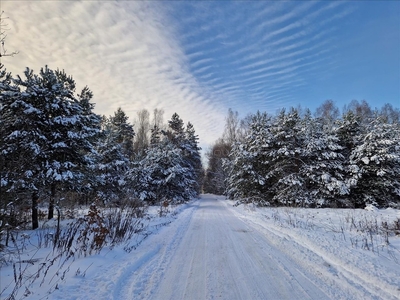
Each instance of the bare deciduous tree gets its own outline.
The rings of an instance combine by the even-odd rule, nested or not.
[[[228,115],[226,118],[225,129],[223,135],[223,137],[224,141],[230,145],[233,145],[238,139],[238,133],[240,126],[240,121],[237,110],[234,112],[230,107],[228,111]]]
[[[3,10],[0,14],[0,45],[1,43],[0,57],[11,56],[18,54],[18,51],[14,51],[10,53],[7,53],[7,49],[5,47],[5,40],[7,36],[6,33],[7,30],[9,30],[8,25],[5,21],[5,20],[9,18],[4,16],[4,12]]]
[[[134,144],[134,149],[136,154],[140,155],[147,148],[149,144],[150,119],[150,113],[145,109],[143,109],[137,112],[137,118],[135,121],[136,132],[136,136]]]
[[[164,128],[163,127],[163,119],[164,111],[163,109],[159,109],[155,108],[153,112],[153,120],[152,124],[153,128],[155,126],[160,129]]]
[[[316,109],[316,113],[315,114],[317,118],[320,118],[321,122],[325,125],[331,126],[338,118],[339,116],[339,110],[336,106],[334,102],[334,101],[329,99],[324,102]]]

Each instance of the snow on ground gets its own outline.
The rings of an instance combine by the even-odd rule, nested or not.
[[[130,244],[138,246],[127,252],[122,246],[104,250],[99,254],[77,259],[70,266],[63,279],[58,281],[57,288],[47,295],[51,283],[29,287],[29,299],[221,299],[400,299],[400,237],[395,235],[393,229],[387,236],[380,225],[385,221],[390,228],[400,217],[399,210],[353,210],[274,208],[258,208],[251,205],[233,206],[234,202],[212,195],[202,195],[201,199],[176,208],[175,213],[163,218],[152,217],[146,232],[151,235],[145,239],[139,237]],[[13,279],[12,265],[1,269],[1,288]],[[37,263],[30,268],[39,268]],[[157,213],[153,207],[153,216]]]

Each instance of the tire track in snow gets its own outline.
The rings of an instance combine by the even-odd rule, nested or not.
[[[160,233],[164,239],[159,241],[168,245],[165,249],[160,251],[154,259],[150,261],[127,280],[122,280],[120,286],[123,292],[115,295],[127,300],[128,295],[135,299],[257,299],[293,299],[299,297],[303,299],[329,299],[326,293],[313,282],[319,282],[309,273],[304,271],[292,260],[271,245],[264,235],[255,230],[239,219],[219,201],[210,196],[203,196],[199,203],[198,208],[191,214],[191,219],[177,220],[173,224],[184,228],[179,230],[170,226]],[[168,242],[171,230],[178,230],[175,236],[176,242]],[[133,288],[139,278],[143,278],[142,282],[143,286]],[[124,286],[131,279],[130,287]]]
[[[347,263],[340,257],[333,255],[327,252],[311,241],[303,237],[299,237],[291,233],[289,229],[285,229],[275,225],[267,224],[261,221],[255,220],[250,220],[233,209],[231,209],[234,214],[244,222],[254,229],[264,233],[270,240],[270,241],[284,252],[290,255],[302,265],[311,271],[316,275],[321,275],[325,280],[337,288],[328,289],[332,292],[337,292],[331,297],[347,299],[365,299],[370,298],[372,294],[377,299],[399,299],[400,295],[399,288],[382,281],[378,278],[371,276],[355,266]],[[290,249],[291,253],[287,250]],[[347,294],[346,296],[342,292]]]
[[[326,299],[329,297],[322,291],[308,278],[309,274],[306,277],[287,256],[283,256],[281,252],[273,247],[265,237],[252,227],[230,214],[226,214],[225,219],[228,221],[224,229],[225,233],[229,233],[230,242],[227,244],[232,246],[230,261],[238,261],[234,275],[240,274],[244,277],[234,284],[240,286],[239,297],[231,296],[240,299],[293,299],[294,296],[299,299]]]
[[[365,281],[334,265],[328,253],[320,252],[310,240],[310,245],[301,238],[294,236],[287,230],[276,228],[264,220],[245,217],[223,200],[219,200],[214,196],[206,195],[179,214],[177,219],[146,239],[138,248],[117,262],[112,263],[94,274],[79,286],[86,291],[91,290],[92,299],[171,299],[175,300],[182,299],[281,299],[350,299],[393,298],[391,293],[384,292],[380,295],[373,285],[364,288]],[[70,295],[70,299],[84,299]]]
[[[120,275],[114,288],[113,299],[117,300],[126,299],[150,299],[153,292],[156,289],[165,270],[166,265],[173,255],[177,245],[181,242],[184,233],[187,229],[192,217],[198,206],[198,200],[191,207],[179,214],[178,220],[176,220],[162,229],[155,236],[150,236],[147,243],[145,242],[138,248],[139,252],[144,253],[139,260],[134,259],[131,265]]]

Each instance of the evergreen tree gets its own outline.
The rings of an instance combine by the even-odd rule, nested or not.
[[[304,144],[301,125],[301,120],[297,110],[292,108],[288,114],[283,109],[274,121],[271,130],[273,136],[272,141],[272,148],[269,154],[272,165],[267,175],[270,178],[275,178],[274,182],[271,188],[274,195],[273,202],[288,205],[299,205],[303,203],[307,200],[303,187],[304,183],[300,175],[300,169],[303,163],[302,159],[304,154],[303,144]]]
[[[0,64],[0,194],[1,198],[0,205],[0,219],[4,222],[0,222],[0,236],[3,231],[4,226],[12,226],[16,227],[19,225],[23,208],[29,205],[25,198],[30,196],[32,211],[32,228],[34,229],[38,227],[37,201],[36,200],[37,189],[33,188],[28,192],[24,189],[16,189],[18,178],[17,174],[21,173],[21,165],[23,166],[30,162],[30,156],[23,155],[17,151],[16,145],[9,141],[8,136],[13,133],[14,123],[19,121],[15,119],[14,113],[8,107],[19,98],[21,93],[19,87],[14,84],[11,73],[7,73],[4,65]]]
[[[161,139],[161,132],[158,126],[157,125],[153,125],[155,126],[151,129],[150,146],[153,147],[160,143]]]
[[[386,123],[380,118],[376,118],[370,125],[359,145],[354,148],[350,156],[350,164],[356,165],[362,175],[357,179],[357,184],[352,193],[357,206],[361,207],[367,204],[373,204],[380,207],[386,207],[390,205],[400,205],[400,145],[399,124],[393,123]]]
[[[176,147],[181,148],[183,147],[183,145],[185,138],[185,133],[183,120],[181,119],[177,113],[174,113],[171,118],[172,119],[168,121],[168,125],[169,129],[166,133],[166,134],[170,140]]]
[[[194,126],[189,122],[186,127],[185,142],[183,152],[184,158],[189,166],[193,173],[192,177],[193,181],[193,185],[189,188],[193,191],[193,196],[197,196],[201,193],[201,189],[203,178],[203,170],[200,152],[201,148],[198,145],[198,137],[195,132]]]
[[[308,196],[307,202],[303,204],[310,206],[341,206],[346,205],[343,203],[345,195],[349,194],[349,187],[346,181],[345,172],[344,156],[341,153],[342,148],[339,144],[339,140],[332,127],[326,127],[326,120],[317,119],[313,119],[308,111],[302,120],[302,139],[304,143],[303,147],[304,151],[301,159],[303,163],[300,169],[300,174],[304,181],[303,187]]]
[[[7,73],[6,68],[5,70],[4,65],[0,64],[0,147],[2,147],[2,152],[0,152],[0,162],[1,166],[0,173],[0,187],[1,191],[5,190],[10,186],[9,176],[10,176],[9,172],[12,169],[18,167],[12,165],[17,159],[6,159],[6,155],[9,151],[12,145],[6,145],[6,136],[11,132],[7,132],[7,128],[10,128],[10,124],[14,122],[14,116],[11,111],[7,109],[9,105],[15,101],[16,97],[19,97],[20,91],[17,86],[12,85],[12,78],[11,73]],[[5,195],[2,191],[1,195]]]
[[[131,164],[129,153],[130,137],[133,136],[133,128],[126,123],[127,118],[123,117],[124,114],[120,108],[114,115],[117,116],[117,120],[113,117],[107,118],[103,116],[102,123],[102,132],[101,137],[97,145],[97,153],[98,151],[96,170],[98,186],[97,187],[97,194],[104,203],[111,202],[118,202],[126,196],[128,188],[126,174],[130,170]]]
[[[348,206],[353,207],[362,207],[363,204],[358,195],[363,193],[363,191],[358,189],[357,186],[358,181],[361,177],[361,170],[357,164],[352,163],[350,157],[355,149],[359,146],[363,135],[365,131],[365,128],[362,124],[360,115],[357,115],[351,110],[343,115],[341,119],[337,121],[337,127],[335,130],[339,140],[339,144],[342,148],[341,153],[344,158],[344,169],[346,178],[347,186],[351,188],[349,198],[348,196],[349,202]]]
[[[195,197],[200,193],[202,177],[202,167],[200,153],[200,149],[198,146],[198,138],[195,133],[193,125],[189,122],[185,131],[183,120],[175,112],[168,122],[169,131],[164,132],[165,137],[168,138],[172,145],[179,149],[182,156],[182,162],[181,166],[186,169],[186,174],[187,182],[191,182],[192,184],[186,187],[190,198]]]
[[[168,139],[164,139],[160,143],[154,144],[146,150],[146,155],[141,161],[137,162],[130,172],[131,181],[137,197],[151,204],[161,203],[181,203],[190,199],[192,195],[190,188],[194,183],[192,179],[188,176],[189,170],[184,166],[185,162],[183,159],[182,150],[178,148]]]
[[[114,133],[115,137],[115,142],[121,145],[122,148],[125,155],[132,159],[134,154],[134,150],[133,141],[135,134],[133,127],[128,121],[128,117],[122,109],[118,107],[118,109],[114,114],[114,116],[110,117],[110,124]]]
[[[13,188],[21,187],[33,191],[40,189],[50,190],[49,219],[53,218],[55,197],[57,188],[73,189],[81,184],[84,175],[81,166],[87,165],[90,161],[86,153],[93,151],[93,146],[90,140],[97,132],[86,125],[83,115],[83,110],[78,100],[74,97],[75,81],[63,71],[53,71],[46,67],[41,69],[39,75],[35,75],[29,68],[24,72],[25,80],[18,76],[14,81],[22,90],[18,97],[12,99],[3,106],[4,113],[14,117],[14,122],[5,122],[5,143],[3,150],[7,158],[17,156],[30,158],[13,175]]]
[[[271,139],[273,138],[270,131],[269,119],[265,113],[258,113],[253,116],[248,134],[242,142],[235,143],[230,154],[230,161],[224,162],[228,172],[227,187],[227,196],[233,199],[240,199],[245,202],[255,202],[260,205],[267,205],[271,199],[271,179],[268,174],[270,170],[270,165],[271,161],[269,155],[271,148]]]
[[[78,94],[78,100],[80,105],[82,109],[82,125],[86,127],[87,130],[91,131],[90,137],[88,137],[93,147],[89,152],[85,153],[88,161],[86,165],[82,167],[84,174],[83,181],[80,190],[80,194],[87,199],[91,196],[95,195],[96,188],[99,184],[96,175],[96,171],[95,171],[99,156],[97,149],[99,141],[101,134],[101,124],[102,120],[101,116],[96,114],[93,112],[95,104],[91,102],[93,97],[92,91],[86,86],[82,90],[80,94]]]

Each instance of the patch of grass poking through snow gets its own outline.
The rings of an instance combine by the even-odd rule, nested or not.
[[[295,208],[287,207],[281,209],[273,209],[272,216],[273,220],[281,226],[287,226],[291,228],[297,228],[309,230],[314,230],[315,226],[312,214],[307,214]]]
[[[2,248],[0,252],[0,263],[4,266],[12,264],[14,280],[0,290],[0,297],[8,300],[25,298],[33,296],[31,291],[39,287],[46,291],[47,297],[66,279],[66,275],[70,272],[71,266],[78,257],[91,255],[99,252],[106,247],[113,247],[127,242],[136,234],[140,233],[143,229],[144,208],[131,201],[123,206],[110,208],[101,208],[94,204],[91,205],[87,213],[83,216],[72,220],[65,225],[60,227],[58,221],[56,229],[47,223],[30,234],[14,232],[8,236],[11,242],[9,246]],[[84,277],[90,266],[81,272],[80,268],[75,272],[76,277]],[[63,214],[69,219],[76,216],[77,211],[72,210],[67,214]],[[45,258],[39,258],[46,252]],[[31,237],[36,235],[36,239]]]
[[[271,217],[275,223],[282,227],[310,230],[317,230],[321,228],[346,242],[350,243],[353,248],[358,248],[370,251],[378,254],[384,250],[398,263],[398,260],[392,251],[398,251],[395,247],[391,247],[391,239],[396,238],[400,236],[400,218],[393,220],[383,219],[381,216],[362,211],[347,211],[345,215],[333,220],[329,217],[325,222],[318,222],[317,226],[314,219],[316,213],[308,213],[306,209],[300,209],[289,207],[284,208],[272,208]],[[338,210],[337,213],[343,212]]]
[[[345,218],[346,230],[350,233],[352,233],[349,238],[353,247],[358,248],[358,247],[378,253],[384,249],[390,250],[390,238],[399,235],[399,229],[400,219],[392,221],[384,220],[379,220],[377,216],[364,214],[360,215],[356,215],[353,213],[348,213]]]

